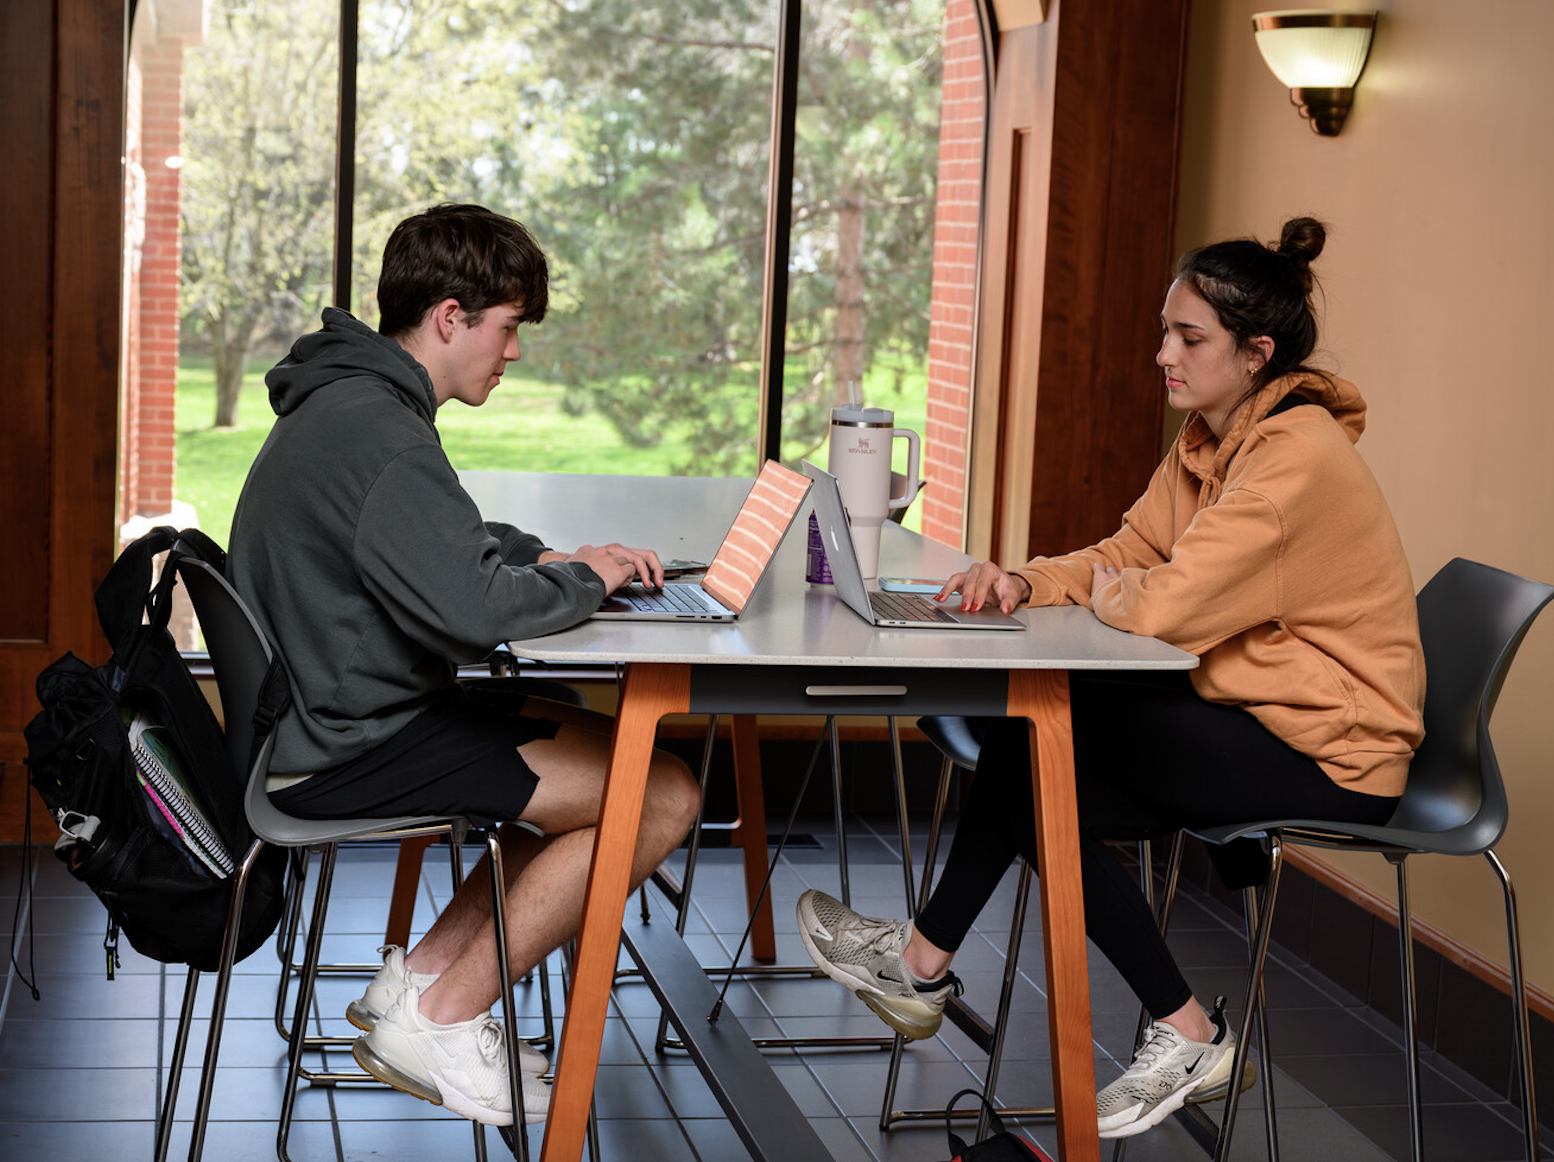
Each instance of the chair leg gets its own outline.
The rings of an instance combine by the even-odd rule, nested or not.
[[[699,859],[707,790],[719,718],[715,713],[709,717],[698,779],[700,798],[695,822],[692,827],[680,889],[680,904],[676,910],[674,924],[677,935],[683,937],[689,914],[691,895]],[[682,1048],[683,1043],[669,1037],[667,1012],[660,1011],[655,1039],[655,1047],[660,1053],[669,1047]],[[548,991],[542,987],[542,997],[548,1004]]]
[[[1179,878],[1184,848],[1185,832],[1178,830],[1173,836],[1161,889],[1158,893],[1154,888],[1152,843],[1148,840],[1139,841],[1139,854],[1141,885],[1147,900],[1156,917],[1157,926],[1163,935],[1167,932]],[[1151,1019],[1148,1010],[1141,1006],[1139,1018],[1136,1026],[1133,1050],[1134,1054],[1141,1048]],[[1113,1162],[1122,1162],[1126,1155],[1129,1138],[1114,1140],[1112,1155]]]
[[[1523,1115],[1527,1162],[1536,1162],[1540,1158],[1533,1068],[1525,985],[1523,974],[1515,892],[1509,875],[1492,849],[1483,853],[1500,880],[1505,902],[1509,960],[1512,979],[1513,1029],[1517,1050],[1517,1057],[1523,1088]]]
[[[1034,869],[1022,864],[998,1005],[986,1046],[989,1056],[983,1091],[991,1101],[996,1089],[1014,984],[1018,974],[1018,956]],[[947,802],[950,779],[956,765],[946,756],[941,767],[925,853],[925,866],[918,893],[918,910],[925,908],[928,901]],[[943,1110],[892,1110],[906,1039],[895,1037],[882,1103],[880,1129],[888,1131],[897,1121],[914,1121],[943,1118]],[[1049,1107],[1037,1108],[1012,1108],[1002,1111],[1006,1116],[1033,1118],[1052,1117],[1054,1111]],[[986,1107],[978,1105],[976,1137],[985,1138],[990,1127]],[[1149,875],[1147,847],[1145,853],[1145,875]]]
[[[1270,859],[1269,875],[1257,924],[1255,943],[1251,955],[1250,977],[1242,1011],[1242,1020],[1235,1049],[1215,1155],[1216,1162],[1227,1162],[1235,1116],[1239,1102],[1252,1026],[1257,1015],[1262,988],[1262,980],[1271,930],[1271,923],[1282,867],[1283,845],[1276,835],[1269,835]],[[1271,1079],[1265,1078],[1265,1086],[1271,1095]]]
[[[1256,997],[1256,1017],[1259,1054],[1259,1065],[1264,1082],[1264,1108],[1265,1144],[1269,1162],[1279,1162],[1276,1106],[1273,1085],[1273,1062],[1267,1014],[1266,991],[1259,982]],[[1256,887],[1249,887],[1244,890],[1244,913],[1246,917],[1249,958],[1255,956],[1256,940],[1255,918],[1263,915],[1259,908]],[[1271,922],[1271,910],[1263,922]]]
[[[718,715],[710,715],[699,775],[700,804],[695,823],[691,831],[684,872],[681,885],[681,904],[676,913],[675,926],[677,934],[683,936],[688,915],[692,887],[699,857],[706,796],[718,723]]]
[[[514,1118],[514,1157],[527,1162],[529,1157],[526,1111],[524,1107],[517,1047],[515,1007],[512,994],[505,909],[506,890],[498,825],[486,829],[486,845],[489,865],[500,996],[503,1016],[504,1044],[509,1074],[510,1096]]]
[[[955,769],[955,763],[947,757],[942,761],[925,853],[924,871],[920,882],[917,903],[918,913],[926,908],[930,894],[944,817],[946,812],[950,781]]]
[[[232,971],[235,962],[240,923],[249,877],[264,847],[263,841],[255,839],[246,852],[233,887],[224,934],[196,1108],[191,1129],[190,1162],[200,1162],[216,1075],[216,1070]],[[198,973],[191,970],[171,1070],[163,1121],[158,1130],[158,1158],[163,1158],[170,1132],[178,1085],[193,1009],[193,995]]]
[[[277,932],[277,953],[282,965],[274,1012],[275,1029],[282,1040],[289,1041],[291,1035],[286,1025],[286,1016],[290,985],[293,978],[300,976],[302,966],[294,961],[300,930],[306,884],[308,852],[300,848],[291,851],[291,876],[283,925]],[[354,963],[320,964],[316,970],[319,975],[346,975],[372,977],[382,965],[378,963]],[[350,1044],[351,1038],[314,1037],[309,1040],[312,1047],[327,1046],[338,1048]],[[313,1071],[304,1071],[303,1077],[312,1082],[326,1079]],[[368,1074],[349,1074],[350,1080],[365,1080]]]
[[[989,1055],[987,1068],[983,1081],[983,1092],[991,1101],[996,1089],[1012,1000],[1013,987],[1018,976],[1018,957],[1033,878],[1033,869],[1022,861],[999,999],[990,1030],[980,1017],[974,1017],[981,1032],[966,1031]],[[880,1130],[889,1131],[897,1122],[939,1120],[945,1117],[943,1109],[892,1110],[905,1042],[898,1034],[894,1041],[880,1118]],[[1006,1118],[1050,1118],[1055,1115],[1053,1107],[1005,1107],[998,1112]],[[987,1136],[991,1124],[987,1108],[979,1104],[976,1111],[956,1112],[953,1117],[977,1118],[976,1138],[981,1139]]]
[[[277,951],[281,967],[274,1017],[275,1027],[282,1040],[289,1041],[290,1035],[285,1023],[286,1004],[295,967],[294,960],[298,935],[300,930],[307,875],[308,851],[298,848],[289,852],[290,878],[287,902],[281,928],[277,934]]]
[[[895,799],[897,827],[904,881],[904,897],[909,919],[915,919],[917,912],[916,904],[917,894],[914,883],[913,862],[908,823],[908,808],[906,796],[904,769],[899,729],[897,719],[893,716],[888,719],[889,741],[896,794]]]
[[[833,813],[838,856],[839,886],[839,897],[844,906],[851,907],[850,886],[842,790],[841,762],[838,730],[835,716],[827,716],[824,728],[829,737],[832,774]]]
[[[280,1162],[289,1162],[287,1146],[302,1066],[302,1056],[307,1047],[305,1032],[317,977],[317,967],[338,849],[336,844],[326,846],[321,856],[307,943],[291,1028],[295,1034],[288,1041],[288,1073],[283,1095],[277,1134],[277,1156]]]
[[[1402,1012],[1406,1075],[1409,1111],[1410,1156],[1413,1162],[1422,1162],[1423,1116],[1420,1082],[1416,1021],[1415,976],[1406,866],[1406,856],[1387,857],[1395,864],[1398,891],[1400,960],[1402,980]]]
[[[190,968],[186,978],[185,989],[164,1098],[158,1121],[155,1145],[154,1162],[165,1162],[169,1145],[181,1075],[191,1028],[200,973],[197,969]]]
[[[941,764],[925,853],[925,867],[919,884],[916,909],[919,914],[926,907],[930,894],[942,826],[947,804],[949,785],[954,768],[952,760],[945,756]],[[892,1111],[906,1040],[898,1034],[893,1040],[883,1095],[879,1125],[882,1131],[888,1131],[898,1119],[914,1111]]]
[[[992,1101],[995,1094],[1012,1002],[1013,987],[1018,974],[1017,961],[1033,876],[1032,868],[1023,862],[1014,910],[999,999],[994,1025],[994,1032],[983,1089],[988,1102]],[[985,1139],[990,1131],[990,1111],[988,1105],[979,1103],[976,1136],[977,1141]]]

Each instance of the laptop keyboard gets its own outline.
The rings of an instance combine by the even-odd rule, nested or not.
[[[612,596],[625,601],[638,611],[659,612],[705,613],[718,610],[702,596],[702,592],[697,586],[681,585],[667,586],[660,590],[649,589],[640,585],[629,585],[617,590]]]
[[[923,595],[878,591],[871,591],[868,595],[872,607],[879,618],[886,620],[926,621],[952,623],[956,620],[941,608],[938,603]]]

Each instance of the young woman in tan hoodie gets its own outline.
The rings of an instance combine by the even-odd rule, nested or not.
[[[1389,507],[1354,445],[1364,427],[1365,404],[1354,385],[1305,365],[1316,344],[1311,263],[1323,250],[1326,229],[1312,218],[1287,221],[1275,246],[1235,239],[1184,254],[1162,307],[1159,364],[1172,407],[1189,413],[1179,438],[1113,537],[1067,556],[1036,559],[1010,572],[984,561],[949,579],[939,599],[958,593],[962,607],[1081,604],[1110,626],[1160,638],[1200,656],[1190,674],[1073,674],[1071,692],[1087,933],[1121,973],[1154,1019],[1131,1068],[1097,1095],[1101,1137],[1128,1137],[1158,1123],[1196,1091],[1199,1099],[1227,1086],[1233,1041],[1219,1007],[1207,1014],[1181,976],[1137,882],[1105,841],[1163,837],[1177,830],[1262,818],[1299,816],[1378,823],[1390,818],[1422,734],[1424,671],[1412,581]],[[956,980],[949,968],[955,952],[1017,853],[1036,865],[1027,724],[994,719],[981,724],[981,757],[943,874],[929,904],[914,923],[862,917],[821,892],[805,892],[798,905],[801,936],[816,963],[907,1036],[932,1036]]]

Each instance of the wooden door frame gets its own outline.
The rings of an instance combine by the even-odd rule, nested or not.
[[[1158,458],[1165,398],[1151,355],[1158,341],[1157,317],[1175,247],[1174,239],[1189,0],[1116,0],[1105,5],[1048,0],[1042,19],[998,28],[1008,0],[988,0],[997,37],[985,161],[983,228],[965,545],[970,553],[1009,564],[1084,546],[1115,530],[1122,513],[1143,490]]]
[[[21,729],[36,711],[34,680],[45,664],[69,649],[94,662],[106,656],[92,597],[116,550],[114,525],[121,339],[125,61],[128,22],[125,0],[36,0],[0,7],[0,136],[11,150],[13,171],[0,188],[0,306],[13,324],[8,339],[7,429],[0,437],[7,497],[0,505],[0,528],[10,560],[0,587],[0,835],[9,839],[26,801]]]

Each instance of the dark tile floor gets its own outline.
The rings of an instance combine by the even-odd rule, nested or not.
[[[39,1001],[8,967],[0,1008],[0,1160],[148,1160],[185,978],[125,948],[117,980],[103,980],[104,909],[43,849],[35,862],[30,905]],[[1408,1155],[1399,1032],[1306,967],[1276,953],[1269,980],[1279,1139],[1283,1158],[1380,1162]],[[644,984],[624,982],[616,990],[604,1043],[596,1097],[602,1158],[644,1162],[741,1158],[746,1153],[685,1053],[654,1051],[658,1009]],[[285,1052],[271,1020],[279,967],[269,946],[237,966],[204,1157],[217,1162],[265,1162],[273,1157]],[[949,1157],[941,1122],[878,1129],[888,1057],[870,1049],[773,1050],[773,1068],[838,1160],[928,1162]],[[290,1154],[299,1160],[424,1159],[470,1157],[470,1124],[410,1097],[375,1087],[312,1087],[299,1094]],[[1428,1056],[1425,1071],[1427,1162],[1501,1162],[1523,1156],[1515,1111],[1446,1063]],[[883,1026],[849,994],[822,978],[737,979],[728,993],[731,1009],[754,1035],[876,1034]],[[1039,921],[1033,910],[1019,961],[1020,973],[998,1098],[1008,1106],[1051,1100]],[[380,939],[395,852],[382,846],[342,853],[325,945],[325,960],[367,960]],[[1176,904],[1171,941],[1199,996],[1241,996],[1245,950],[1236,921],[1203,896],[1188,892]],[[686,937],[703,962],[726,961],[743,928],[742,886],[733,852],[709,851],[698,875]],[[940,1106],[956,1089],[979,1084],[986,1059],[948,1023],[941,1035],[907,1050],[896,1106]],[[900,915],[903,885],[894,839],[872,820],[853,820],[849,844],[853,905],[869,914]],[[973,1005],[990,1013],[1002,971],[1015,883],[1011,873],[956,962]],[[837,891],[838,869],[825,825],[816,824],[819,848],[786,852],[774,877],[781,962],[802,962],[790,903],[807,886]],[[1102,1085],[1119,1072],[1137,1020],[1137,1004],[1104,960],[1091,955],[1097,1077]],[[1170,1122],[1128,1143],[1129,1162],[1205,1157],[1184,1127]],[[29,898],[21,896],[22,848],[0,847],[0,923],[25,931]],[[1261,1084],[1245,1095],[1232,1156],[1246,1161],[1265,1158]],[[321,984],[317,1023],[327,1032],[348,1032],[342,1012],[362,980],[340,977]],[[170,1157],[185,1157],[205,1021],[196,1028]],[[444,862],[428,858],[416,920],[419,932],[447,896]],[[538,986],[518,987],[526,1035],[538,1031]],[[1020,1130],[1049,1152],[1055,1151],[1050,1125],[1031,1121]],[[208,1014],[209,977],[200,1002]]]

